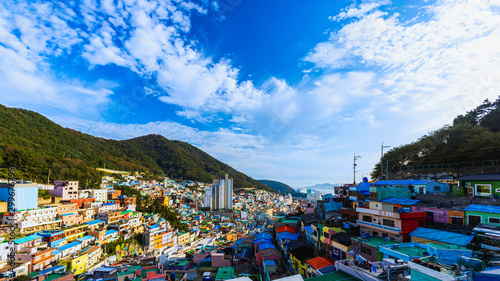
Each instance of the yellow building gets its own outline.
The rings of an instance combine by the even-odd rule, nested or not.
[[[290,255],[290,260],[293,268],[295,269],[296,273],[300,274],[303,276],[305,276],[307,269],[307,264],[305,261],[303,262],[296,257],[291,254]]]
[[[235,233],[230,233],[226,235],[226,240],[227,242],[231,242],[236,241],[237,237],[237,234]]]
[[[186,244],[190,242],[190,233],[188,232],[179,232],[177,242],[179,245],[184,244]]]
[[[338,227],[332,227],[324,226],[322,230],[322,234],[320,239],[322,243],[329,244],[330,244],[330,242],[331,236],[337,233],[345,232],[342,228]],[[326,238],[326,242],[325,240]]]
[[[65,265],[67,269],[67,272],[72,273],[74,273],[74,275],[78,275],[82,273],[85,273],[87,269],[87,258],[88,254],[85,254],[78,257],[71,257],[69,256],[59,259],[59,264],[61,265]]]

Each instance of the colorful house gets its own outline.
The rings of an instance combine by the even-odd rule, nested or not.
[[[467,235],[458,233],[426,228],[422,227],[419,227],[410,234],[411,238],[411,242],[416,242],[424,244],[430,243],[434,243],[449,244],[456,245],[464,247],[468,245],[474,238],[474,235]]]
[[[87,268],[86,266],[87,262],[87,254],[85,254],[75,257],[68,256],[62,258],[57,262],[61,265],[65,265],[68,273],[73,273],[74,275],[78,275],[86,272]]]
[[[460,185],[453,189],[453,194],[459,196],[464,195],[484,197],[492,197],[499,198],[500,194],[500,174],[477,174],[463,177],[458,179]]]
[[[384,238],[377,236],[365,236],[365,238],[357,237],[352,239],[352,250],[355,255],[360,255],[366,260],[372,262],[381,261],[383,258],[383,252],[379,251],[379,247],[387,245],[400,244],[399,242],[394,241]]]
[[[306,261],[309,259],[314,257],[314,250],[308,247],[301,242],[297,241],[293,241],[290,245],[289,250],[289,259],[294,270],[299,274],[305,277],[307,270],[307,265]]]
[[[408,242],[410,238],[409,234],[417,228],[425,226],[425,222],[426,212],[408,212],[408,209],[404,209],[394,213],[392,204],[390,204],[379,202],[370,202],[370,207],[374,208],[356,208],[356,212],[358,212],[358,219],[356,223],[361,226],[360,227],[361,234],[368,234],[371,236],[376,236],[389,237],[389,239],[401,242]]]
[[[306,278],[311,278],[317,276],[317,271],[325,267],[335,265],[334,261],[330,259],[322,257],[316,257],[310,259],[306,261],[306,268],[307,266],[306,274]]]
[[[472,226],[476,226],[479,224],[487,224],[491,225],[500,226],[500,206],[480,205],[472,204],[463,210],[465,211],[466,225]]]

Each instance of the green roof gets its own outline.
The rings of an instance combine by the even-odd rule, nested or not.
[[[342,271],[336,271],[327,274],[310,278],[304,280],[309,281],[328,281],[335,280],[350,281],[348,280],[356,281],[361,280],[353,276]]]
[[[379,247],[379,242],[380,244],[380,246],[396,244],[400,244],[400,242],[392,241],[388,241],[381,237],[377,236],[372,236],[369,238],[363,238],[362,241],[365,244],[369,245],[373,247]],[[355,240],[361,239],[359,238],[352,238]]]
[[[437,249],[445,249],[462,250],[467,250],[467,248],[465,247],[451,244],[447,244],[431,243],[430,242],[426,244],[430,246],[431,246]]]
[[[66,276],[66,274],[51,274],[44,277],[46,278],[43,280],[53,280]]]
[[[215,280],[226,280],[233,279],[234,272],[234,268],[232,267],[220,267],[218,271],[217,272]]]
[[[397,249],[391,249],[394,251],[401,253],[410,257],[419,257],[428,256],[428,254],[424,255],[424,251],[425,253],[427,250],[426,248],[414,247],[401,247],[401,246]]]
[[[147,270],[143,270],[141,273],[141,277],[145,278],[147,277],[147,273],[150,272],[156,272],[156,269],[151,269]]]

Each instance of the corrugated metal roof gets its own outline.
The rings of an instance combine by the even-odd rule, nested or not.
[[[88,224],[86,225],[93,225],[101,223],[104,223],[104,221],[100,220],[94,220],[86,223]]]
[[[32,241],[34,240],[43,238],[44,237],[35,234],[33,235],[32,235],[25,237],[14,240],[15,244],[21,244]]]
[[[451,232],[432,229],[421,227],[418,228],[409,234],[412,237],[416,237],[423,238],[429,240],[455,245],[464,246],[464,247],[470,243],[474,237],[474,235],[468,235]]]
[[[58,249],[62,251],[75,247],[81,245],[81,243],[79,242],[75,242],[59,247]]]
[[[394,204],[407,205],[411,206],[421,201],[419,200],[404,198],[389,197],[381,200],[379,201],[381,202],[390,203]]]
[[[493,213],[500,214],[500,206],[481,205],[476,204],[472,204],[470,205],[463,210],[466,211],[472,211],[488,213]]]

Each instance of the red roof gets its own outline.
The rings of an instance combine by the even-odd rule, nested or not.
[[[335,262],[332,260],[327,258],[321,257],[318,257],[314,258],[307,260],[307,263],[315,269],[320,269],[330,265],[335,265]]]
[[[295,234],[297,233],[296,229],[290,226],[284,225],[286,226],[282,226],[278,228],[277,229],[277,233],[286,232],[284,231],[289,232]]]

